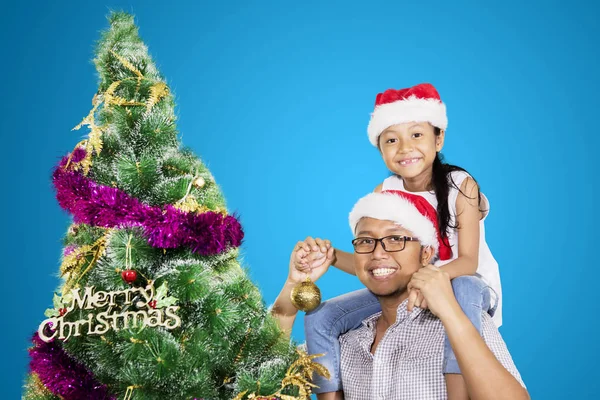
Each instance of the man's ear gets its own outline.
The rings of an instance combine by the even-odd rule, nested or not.
[[[424,246],[423,248],[422,246],[421,257],[421,262],[422,266],[426,266],[429,265],[434,255],[434,251],[433,247],[429,246]]]

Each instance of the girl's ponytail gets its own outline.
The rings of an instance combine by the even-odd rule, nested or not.
[[[451,173],[454,171],[459,171],[468,172],[460,167],[448,164],[443,162],[443,155],[437,152],[432,168],[432,188],[435,193],[438,204],[437,206],[438,222],[439,228],[442,236],[442,240],[448,245],[448,228],[454,229],[458,228],[458,221],[451,222],[450,209],[448,202],[449,193],[451,188],[455,188],[464,195],[466,196],[456,184],[452,178]],[[434,126],[434,132],[436,136],[440,136],[441,130]],[[481,192],[478,188],[478,204],[481,204]],[[486,210],[479,210],[483,212]]]

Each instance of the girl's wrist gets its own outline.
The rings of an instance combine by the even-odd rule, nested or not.
[[[337,255],[338,249],[334,247],[333,256],[331,264],[332,266],[336,266],[337,262]]]

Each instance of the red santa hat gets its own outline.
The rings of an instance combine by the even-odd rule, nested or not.
[[[423,83],[412,87],[398,90],[393,89],[389,89],[384,92],[377,95],[374,109],[368,127],[368,134],[370,142],[376,147],[378,143],[378,137],[384,130],[393,125],[409,122],[428,122],[444,131],[447,127],[448,122],[446,112],[446,106],[442,102],[439,94],[433,85],[427,83]]]
[[[382,220],[389,220],[412,232],[422,245],[432,247],[441,260],[450,260],[452,255],[452,249],[442,240],[439,230],[436,209],[423,197],[418,195],[396,190],[389,190],[370,194],[361,199],[356,203],[349,216],[349,221],[352,232],[355,236],[357,225],[361,218],[367,217]]]

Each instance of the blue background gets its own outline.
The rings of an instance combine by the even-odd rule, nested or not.
[[[2,398],[17,399],[26,370],[28,339],[42,319],[56,285],[62,237],[70,221],[54,200],[50,182],[50,169],[83,135],[69,130],[87,114],[97,87],[92,50],[110,8],[134,12],[143,38],[177,97],[180,132],[184,142],[206,161],[225,193],[230,209],[239,211],[246,233],[244,259],[268,304],[273,302],[286,276],[289,254],[295,242],[309,235],[327,237],[342,249],[350,249],[347,215],[355,200],[372,189],[388,175],[376,150],[367,142],[366,127],[376,93],[390,87],[398,88],[429,80],[436,85],[448,106],[449,122],[444,152],[448,161],[464,167],[476,177],[492,204],[486,227],[488,242],[500,265],[505,299],[502,333],[534,399],[591,399],[600,390],[596,248],[592,239],[598,223],[594,201],[598,191],[593,155],[599,144],[597,127],[599,78],[597,6],[580,1],[485,4],[481,2],[429,2],[421,6],[406,2],[274,2],[258,1],[187,3],[104,1],[6,4],[1,17],[2,71],[2,211],[3,327]],[[361,287],[355,278],[333,269],[318,283],[327,298]],[[303,341],[302,325],[297,323],[293,337]]]

